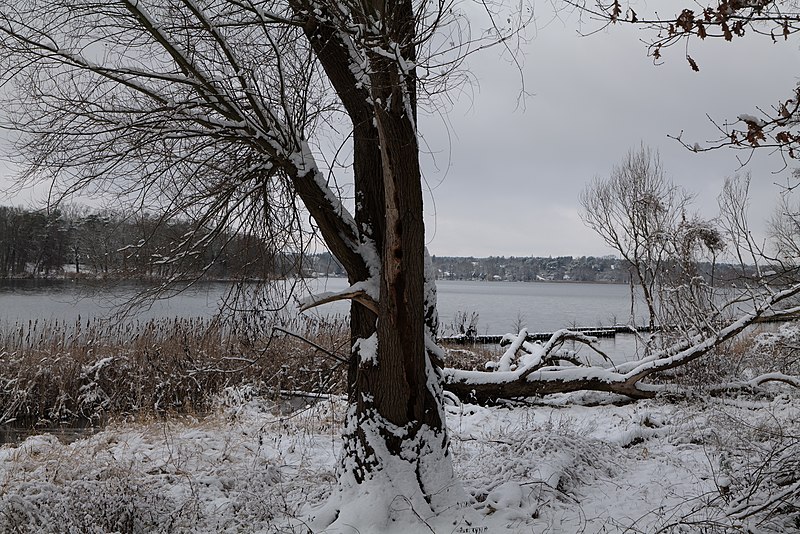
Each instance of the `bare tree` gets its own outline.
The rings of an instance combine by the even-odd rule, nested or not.
[[[664,279],[665,270],[669,268],[668,262],[673,256],[674,233],[681,220],[685,218],[685,211],[691,197],[686,191],[672,184],[666,176],[658,153],[643,145],[637,150],[629,151],[624,161],[612,170],[608,178],[597,178],[581,193],[582,217],[585,223],[602,237],[606,243],[621,255],[631,268],[632,300],[631,319],[635,325],[633,302],[633,285],[639,286],[648,312],[648,326],[653,329],[658,321],[657,301],[660,286]]]
[[[795,195],[796,186],[784,187],[774,213],[769,222],[769,232],[774,251],[773,264],[780,269],[781,274],[796,279],[800,264],[800,205]],[[796,183],[800,176],[800,170],[794,169],[792,180]]]
[[[719,200],[721,214],[717,222],[686,215],[690,195],[674,187],[666,178],[657,157],[644,148],[630,154],[607,180],[598,179],[585,190],[582,198],[586,211],[586,220],[630,263],[645,298],[649,298],[650,325],[661,327],[648,341],[648,351],[635,361],[606,354],[597,348],[597,339],[579,332],[557,331],[544,345],[529,340],[526,329],[506,336],[507,350],[497,362],[486,362],[489,372],[445,369],[445,389],[461,399],[481,402],[585,390],[612,392],[635,398],[648,398],[672,387],[664,381],[665,374],[710,354],[759,321],[794,317],[800,310],[796,300],[800,287],[795,280],[771,274],[764,268],[772,262],[755,242],[747,225],[748,179],[729,179]],[[735,286],[717,287],[713,281],[713,266],[724,249],[737,256],[740,262],[741,275]],[[726,388],[753,388],[769,381],[778,381],[800,388],[800,377],[770,372],[740,383],[726,383]],[[594,351],[588,356],[570,349],[566,342],[584,344]],[[711,267],[710,273],[701,271],[701,263]],[[712,382],[705,384],[711,391],[716,387]]]
[[[662,328],[644,356],[632,361],[597,349],[597,339],[582,333],[562,330],[555,333],[543,344],[529,340],[526,329],[506,336],[507,350],[497,362],[486,362],[489,372],[444,369],[445,389],[460,399],[481,402],[587,390],[610,392],[634,398],[648,398],[665,391],[675,391],[674,386],[664,380],[671,371],[709,355],[759,321],[793,318],[800,312],[797,302],[800,286],[796,281],[766,270],[771,261],[754,242],[746,223],[747,180],[728,180],[720,200],[722,229],[701,219],[681,217],[674,228],[665,228],[669,236],[660,263],[665,272],[659,275],[654,288],[656,317]],[[700,260],[714,257],[721,252],[723,242],[742,259],[741,276],[735,287],[725,287],[720,291],[697,269]],[[768,372],[742,382],[706,383],[707,390],[757,388],[767,382],[776,381],[800,388],[800,377],[779,372]],[[590,355],[578,354],[566,342],[583,344],[593,351]],[[749,266],[743,262],[749,252],[757,263]],[[738,362],[730,361],[731,369]]]
[[[118,1],[0,1],[0,65],[6,94],[4,126],[16,133],[16,153],[24,171],[23,179],[52,181],[56,193],[114,193],[128,206],[139,205],[166,217],[180,216],[195,222],[161,263],[172,267],[171,281],[179,278],[183,261],[200,253],[218,235],[243,231],[259,235],[275,250],[303,251],[318,234],[346,270],[352,287],[333,298],[351,298],[352,354],[349,369],[350,402],[339,488],[317,521],[323,528],[360,506],[353,493],[384,495],[383,513],[389,514],[391,500],[403,498],[415,518],[463,514],[454,503],[466,497],[453,475],[440,399],[439,372],[434,364],[435,293],[433,283],[425,283],[423,205],[417,124],[418,100],[449,86],[468,52],[492,42],[507,44],[520,19],[508,18],[510,28],[495,24],[489,36],[473,42],[463,30],[463,18],[451,2],[382,2],[310,0],[212,0]],[[353,147],[354,214],[341,201],[335,177],[326,171],[320,146],[339,129],[344,129]],[[484,5],[491,16],[496,6]]]
[[[716,223],[695,215],[682,217],[676,228],[672,229],[670,254],[667,267],[658,288],[658,321],[662,328],[658,337],[662,344],[670,342],[670,338],[700,331],[711,332],[718,326],[724,314],[730,319],[732,310],[719,307],[726,302],[724,294],[727,289],[725,285],[734,282],[718,280],[715,275],[717,257],[726,251],[728,242]]]

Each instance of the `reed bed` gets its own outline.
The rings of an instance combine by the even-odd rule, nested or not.
[[[172,412],[203,413],[222,391],[231,386],[252,386],[262,395],[278,394],[282,390],[335,393],[343,392],[346,369],[332,354],[344,358],[348,351],[348,329],[344,318],[293,317],[279,320],[245,319],[223,321],[200,319],[181,319],[115,323],[93,320],[70,323],[43,320],[0,325],[0,424],[28,427],[60,425],[100,424],[111,418],[162,415]],[[311,340],[326,353],[303,340]]]
[[[263,396],[277,396],[283,391],[341,394],[345,392],[347,357],[350,349],[347,316],[294,316],[282,318],[243,316],[228,320],[182,318],[141,321],[78,320],[74,322],[40,320],[0,324],[0,427],[32,428],[37,427],[99,425],[111,419],[157,416],[173,413],[203,414],[227,388],[247,386],[248,390]],[[476,345],[469,347],[447,347],[449,355],[447,365],[481,370],[485,362],[496,357],[498,347]]]

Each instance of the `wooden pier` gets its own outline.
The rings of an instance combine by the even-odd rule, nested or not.
[[[564,329],[571,331],[598,338],[612,338],[616,336],[637,333],[648,333],[662,329],[660,327],[639,326],[635,328],[628,325],[616,325],[607,327],[569,327]],[[443,337],[438,340],[445,344],[459,345],[474,344],[500,344],[505,335],[482,335],[470,336],[462,334]],[[757,319],[755,324],[788,322],[800,320],[800,313],[799,315],[778,318],[768,317]],[[554,332],[529,332],[525,341],[546,341],[550,339]]]
[[[601,338],[612,338],[619,334],[630,334],[634,332],[630,326],[624,325],[617,325],[608,327],[577,327],[565,328],[568,330],[589,336]],[[440,342],[447,344],[499,344],[505,335],[483,335],[469,336],[463,335],[449,336],[440,338]],[[528,341],[548,341],[552,336],[554,332],[529,332],[526,339]],[[650,327],[638,327],[637,332],[650,332]]]

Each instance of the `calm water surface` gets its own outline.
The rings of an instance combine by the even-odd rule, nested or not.
[[[527,327],[529,331],[548,332],[571,326],[604,326],[627,321],[630,314],[629,286],[612,284],[439,281],[437,285],[440,321],[445,333],[453,333],[457,314],[478,314],[477,328],[479,334],[501,334],[517,330],[519,326]],[[22,281],[0,281],[0,324],[40,319],[72,322],[80,320],[108,318],[122,309],[127,301],[141,291],[142,287],[126,282],[112,287],[65,281]],[[217,313],[230,288],[227,283],[210,282],[198,284],[178,295],[156,301],[147,307],[138,309],[132,317],[139,319],[186,317],[210,317]],[[298,293],[336,291],[348,287],[345,278],[308,280],[309,287],[302,289]],[[603,350],[632,354],[635,350],[631,336],[618,336],[614,339],[602,339]],[[308,314],[347,314],[349,307],[347,302],[336,302],[313,309]]]
[[[0,282],[0,322],[11,322],[41,319],[73,322],[79,319],[106,319],[126,308],[125,304],[146,287],[130,283],[121,283],[114,285],[97,285],[72,281],[54,280],[15,280]],[[138,319],[185,317],[211,317],[219,310],[220,300],[228,291],[228,284],[216,283],[204,283],[173,297],[158,300],[136,309],[132,316]]]
[[[440,319],[443,326],[452,326],[459,312],[478,315],[478,331],[482,334],[496,334],[512,330],[522,325],[533,331],[550,331],[569,326],[595,326],[626,322],[629,315],[629,286],[610,284],[498,282],[439,281],[437,285]],[[69,281],[38,281],[25,280],[0,282],[0,321],[11,322],[39,319],[66,321],[94,318],[108,318],[118,311],[143,287],[127,283],[111,286],[97,286]],[[136,318],[209,317],[217,313],[230,287],[225,283],[201,283],[175,296],[158,300],[134,313]],[[347,287],[346,279],[309,280],[309,288],[298,290],[301,295],[311,291],[337,291]],[[348,303],[337,302],[318,307],[309,313],[332,314],[346,314]]]

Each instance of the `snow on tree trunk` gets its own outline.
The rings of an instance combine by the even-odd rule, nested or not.
[[[346,424],[338,487],[327,504],[315,514],[314,527],[336,531],[354,527],[363,532],[390,531],[395,523],[400,531],[407,531],[409,522],[424,525],[447,524],[449,531],[462,522],[470,501],[454,474],[441,399],[441,374],[428,355],[437,350],[431,340],[436,330],[435,287],[426,282],[422,188],[416,125],[416,75],[413,68],[414,50],[413,43],[414,21],[411,2],[398,2],[380,35],[382,51],[367,50],[370,91],[367,95],[343,49],[335,47],[337,34],[315,26],[309,31],[323,65],[347,109],[353,123],[354,165],[357,225],[377,255],[364,272],[349,271],[351,284],[368,280],[378,286],[377,315],[355,302],[351,309],[351,334],[353,349],[348,376],[348,392],[351,403]],[[394,47],[395,57],[387,57],[384,49]]]

